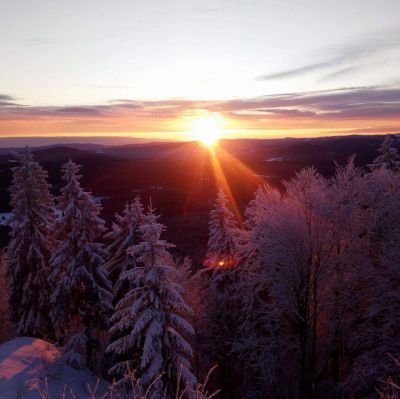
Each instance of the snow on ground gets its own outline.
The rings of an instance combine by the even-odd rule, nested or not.
[[[285,158],[279,157],[272,157],[274,158],[265,159],[265,162],[281,162],[286,160]]]
[[[53,345],[40,339],[25,337],[19,337],[0,345],[0,399],[37,399],[41,398],[39,390],[45,391],[46,381],[48,386],[49,399],[57,399],[62,397],[66,399],[77,398],[82,399],[91,398],[88,387],[94,388],[98,380],[86,369],[80,370],[72,368],[64,362],[61,351]],[[99,381],[96,398],[102,396],[107,390],[106,381]],[[61,395],[65,388],[65,396]],[[72,391],[75,396],[70,395]]]
[[[12,214],[11,212],[0,212],[0,225],[6,225],[9,219],[11,218]]]

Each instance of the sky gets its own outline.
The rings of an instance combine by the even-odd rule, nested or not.
[[[189,139],[193,137],[193,128],[198,120],[216,118],[225,137],[302,137],[359,133],[366,134],[400,132],[400,0],[192,0],[0,0],[0,137],[45,136],[121,136],[166,139]]]

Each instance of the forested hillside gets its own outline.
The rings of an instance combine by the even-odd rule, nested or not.
[[[11,213],[7,221],[11,239],[2,252],[3,288],[2,311],[5,320],[1,333],[3,341],[13,336],[23,336],[43,339],[58,347],[65,363],[76,369],[87,369],[110,383],[109,397],[160,398],[211,398],[214,392],[217,398],[397,398],[397,385],[400,381],[400,311],[400,160],[395,137],[387,136],[380,144],[374,160],[363,168],[356,166],[354,156],[335,166],[333,175],[323,174],[313,167],[305,167],[278,185],[261,184],[243,210],[227,186],[217,187],[208,219],[208,242],[201,261],[180,256],[174,245],[164,238],[168,226],[162,223],[155,199],[146,200],[135,194],[114,217],[111,228],[107,228],[102,213],[101,201],[83,186],[80,165],[69,159],[61,168],[62,184],[57,196],[48,181],[48,174],[27,149],[16,156],[9,189]],[[191,225],[180,227],[179,235],[190,237]]]

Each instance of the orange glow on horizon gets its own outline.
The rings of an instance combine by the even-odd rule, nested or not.
[[[16,113],[5,116],[0,126],[0,137],[86,137],[122,137],[141,138],[159,140],[170,140],[185,141],[198,140],[206,145],[215,144],[219,139],[264,138],[281,138],[285,137],[302,138],[356,134],[386,134],[390,132],[398,132],[398,119],[392,118],[387,118],[383,121],[372,117],[345,119],[335,118],[334,115],[328,116],[322,121],[312,116],[305,116],[301,118],[284,118],[273,116],[256,118],[235,113],[217,112],[211,112],[206,110],[184,109],[175,115],[159,116],[150,115],[145,113],[136,115],[125,113],[103,117],[66,117],[62,115],[48,115],[38,116],[33,113],[16,117]]]
[[[378,134],[399,133],[399,115],[395,107],[393,90],[383,87],[372,89],[353,88],[278,94],[255,97],[216,99],[179,98],[114,100],[91,104],[43,105],[23,104],[11,97],[1,109],[0,137],[22,137],[71,136],[75,137],[108,136],[114,137],[119,136],[163,140],[198,140],[210,146],[221,138],[272,138],[295,137],[299,138],[356,134]],[[355,97],[358,105],[354,106]]]

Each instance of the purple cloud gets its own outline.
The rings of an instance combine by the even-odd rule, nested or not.
[[[157,101],[113,100],[107,103],[98,105],[83,105],[60,107],[44,107],[20,105],[12,101],[12,97],[3,95],[0,99],[0,120],[15,120],[39,118],[75,118],[81,121],[96,119],[101,119],[105,120],[118,117],[167,119],[180,117],[187,111],[205,110],[212,112],[218,112],[237,119],[259,119],[268,117],[311,118],[324,120],[328,118],[345,119],[368,118],[400,118],[400,88],[374,87],[362,87],[310,92],[287,93],[278,95],[270,95],[254,98],[237,99],[221,101],[197,101],[181,99],[176,99]]]

